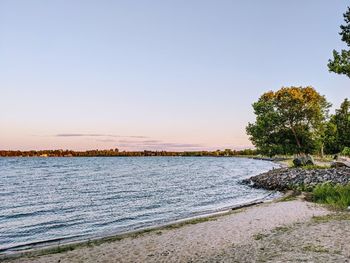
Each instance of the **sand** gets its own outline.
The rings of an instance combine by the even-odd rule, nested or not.
[[[297,223],[286,227],[277,228],[265,234],[258,235],[247,244],[234,246],[210,258],[206,258],[206,262],[284,262],[293,262],[297,263],[302,262],[333,263],[350,262],[350,235],[348,235],[350,228],[350,213],[347,212],[324,217],[321,217],[322,220],[316,219],[301,223]]]
[[[94,245],[79,247],[73,250],[60,253],[31,257],[26,256],[10,260],[10,262],[121,262],[264,262],[273,260],[269,262],[287,262],[289,249],[296,240],[304,245],[311,242],[301,240],[308,228],[312,227],[311,223],[314,216],[324,216],[333,213],[320,206],[300,200],[292,200],[294,201],[265,203],[231,212],[226,215],[217,217],[207,221],[195,224],[190,224],[177,228],[160,229],[134,237],[125,238],[121,240]],[[311,232],[316,240],[320,234],[330,230],[326,226],[322,226],[327,230],[314,228]],[[306,257],[312,258],[313,245],[311,244],[308,251],[300,250],[311,254]],[[350,224],[346,227],[342,226],[342,229],[350,230]],[[342,247],[350,249],[349,242]],[[275,245],[276,237],[281,239]],[[335,236],[336,231],[331,233]],[[283,252],[286,248],[288,252]]]

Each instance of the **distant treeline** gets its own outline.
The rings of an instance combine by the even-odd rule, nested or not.
[[[257,154],[256,150],[251,149],[237,150],[233,150],[229,149],[212,151],[186,151],[182,152],[166,151],[120,151],[117,149],[110,149],[108,150],[92,150],[84,151],[62,150],[42,150],[38,151],[34,150],[28,151],[22,151],[0,150],[0,157],[131,157],[154,156],[212,156],[216,157],[221,156],[238,156],[242,155],[244,156]]]

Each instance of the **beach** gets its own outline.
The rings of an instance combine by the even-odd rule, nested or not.
[[[114,157],[72,158],[0,158],[1,174],[3,190],[0,205],[0,254],[12,248],[21,249],[39,243],[47,246],[58,240],[62,243],[84,239],[109,236],[165,224],[229,209],[234,206],[267,198],[271,199],[280,194],[273,191],[253,188],[240,182],[246,178],[279,166],[275,163],[244,158],[188,157],[136,157],[120,158]]]
[[[300,262],[301,260],[319,262],[344,262],[349,259],[350,243],[350,238],[340,233],[350,230],[349,214],[345,212],[340,214],[328,210],[322,206],[304,201],[299,198],[291,201],[272,201],[232,211],[222,214],[158,228],[121,237],[98,242],[89,242],[68,248],[44,250],[4,260],[4,262]]]

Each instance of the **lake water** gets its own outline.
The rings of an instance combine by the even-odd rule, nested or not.
[[[115,158],[0,158],[0,252],[8,252],[12,249],[24,249],[29,244],[58,240],[65,240],[105,235],[142,228],[215,211],[246,202],[271,196],[271,192],[259,189],[254,189],[239,183],[243,179],[279,166],[271,162],[241,158],[187,157],[141,157]]]

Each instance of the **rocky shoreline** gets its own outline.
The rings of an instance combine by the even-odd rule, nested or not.
[[[350,167],[340,167],[338,168],[316,169],[290,168],[283,168],[271,170],[265,173],[260,174],[252,177],[248,179],[243,180],[243,183],[251,185],[253,187],[262,188],[270,190],[275,190],[282,191],[292,189],[296,187],[303,186],[313,186],[324,183],[328,182],[336,184],[340,184],[344,185],[350,183]]]

